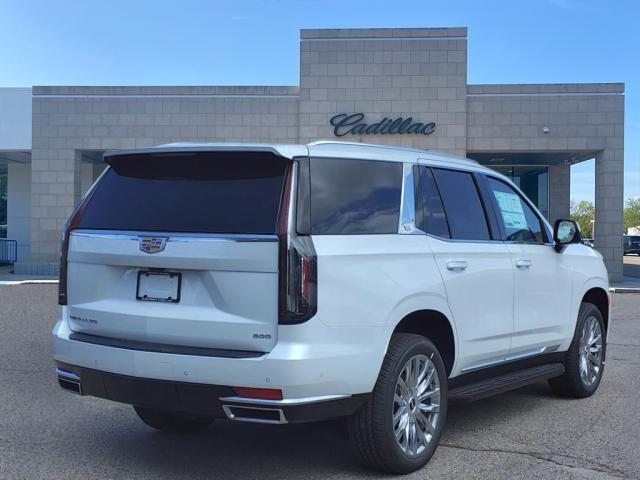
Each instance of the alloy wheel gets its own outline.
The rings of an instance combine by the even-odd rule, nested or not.
[[[586,386],[592,386],[598,379],[602,368],[603,350],[603,344],[602,333],[599,321],[595,316],[589,316],[584,323],[580,340],[579,361],[580,375],[583,382]]]
[[[415,355],[405,363],[396,382],[393,405],[393,427],[396,440],[403,452],[409,457],[415,457],[421,454],[429,444],[432,439],[438,424],[441,397],[440,390],[440,380],[434,363],[426,355]]]

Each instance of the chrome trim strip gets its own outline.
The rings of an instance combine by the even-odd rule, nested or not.
[[[440,241],[451,243],[464,243],[487,244],[494,244],[501,243],[503,244],[507,242],[499,239],[481,240],[456,239],[446,238],[435,235],[430,233],[426,233],[427,236]]]
[[[556,345],[546,346],[528,350],[503,356],[498,359],[492,359],[477,363],[467,367],[461,370],[461,373],[466,373],[484,368],[514,361],[533,357],[547,353],[551,353],[557,351],[561,345],[558,344]]]
[[[284,424],[288,423],[288,422],[284,413],[281,409],[276,409],[253,407],[249,407],[233,405],[223,405],[222,407],[224,412],[230,420],[248,422],[254,423],[271,424]],[[279,416],[279,420],[274,420],[262,419],[246,417],[239,417],[231,411],[232,408],[242,410],[256,410],[273,412],[277,412]]]
[[[461,371],[461,373],[466,373],[488,367],[500,364],[505,363],[505,356],[501,356],[498,358],[496,358],[482,361],[464,368]]]
[[[290,398],[279,400],[260,399],[235,396],[218,398],[222,402],[226,402],[250,404],[269,406],[290,406],[305,405],[309,404],[349,398],[353,395],[347,394],[345,395],[330,395],[313,397],[295,398]]]
[[[422,234],[426,233],[416,227],[415,208],[415,187],[413,171],[413,163],[404,162],[403,165],[403,173],[401,193],[401,205],[398,229],[399,234]]]
[[[158,237],[165,237],[172,242],[199,242],[203,241],[222,242],[277,242],[277,236],[274,234],[216,234],[169,232],[143,232],[108,230],[92,230],[78,229],[71,232],[71,236],[81,236],[83,237],[128,240],[133,240],[137,242],[141,237],[147,237],[151,236]]]

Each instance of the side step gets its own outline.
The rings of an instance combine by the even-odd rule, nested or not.
[[[450,404],[471,402],[515,389],[543,380],[562,375],[566,369],[562,363],[552,363],[528,368],[505,374],[469,384],[460,386],[450,390],[448,396]]]

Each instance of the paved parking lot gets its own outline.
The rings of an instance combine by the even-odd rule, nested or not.
[[[636,278],[640,277],[640,255],[626,255],[623,257],[624,267],[624,275],[627,276]]]
[[[130,407],[92,398],[77,397],[60,390],[56,385],[51,357],[49,334],[56,312],[56,285],[49,285],[0,286],[0,479],[190,479],[316,479],[384,478],[379,473],[361,469],[350,456],[347,443],[336,434],[339,429],[330,424],[272,427],[219,421],[206,433],[193,436],[170,435],[153,432],[139,421]],[[466,406],[452,406],[442,444],[427,468],[405,478],[569,479],[640,478],[640,294],[614,295],[615,322],[610,341],[604,381],[595,397],[579,401],[554,398],[544,383]]]

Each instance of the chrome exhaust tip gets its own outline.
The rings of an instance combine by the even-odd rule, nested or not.
[[[79,377],[75,373],[59,368],[56,369],[58,382],[61,388],[65,390],[69,391],[78,395],[82,395],[81,381]]]
[[[235,421],[239,421],[268,424],[284,424],[288,423],[285,415],[282,409],[247,406],[227,405],[223,405],[222,407],[228,419]]]

